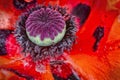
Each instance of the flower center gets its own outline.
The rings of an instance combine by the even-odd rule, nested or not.
[[[40,46],[49,46],[53,44],[55,44],[62,40],[62,39],[64,36],[66,31],[66,27],[65,22],[63,17],[59,12],[49,8],[41,8],[41,9],[34,11],[30,14],[26,21],[25,25],[26,29],[26,33],[27,33],[29,39],[34,43]]]

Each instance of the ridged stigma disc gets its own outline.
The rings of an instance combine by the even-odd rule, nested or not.
[[[55,44],[62,40],[64,36],[66,31],[66,27],[64,19],[62,15],[58,12],[52,9],[48,8],[42,8],[39,10],[37,10],[31,13],[27,19],[25,25],[26,29],[26,33],[27,33],[29,39],[34,43],[40,46],[49,46],[53,44]]]

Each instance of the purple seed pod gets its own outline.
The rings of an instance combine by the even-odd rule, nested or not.
[[[22,14],[17,22],[16,26],[15,26],[16,28],[14,32],[14,34],[18,42],[21,46],[23,50],[21,51],[25,54],[30,54],[34,61],[35,60],[41,60],[50,57],[58,56],[62,54],[65,51],[70,51],[70,50],[75,42],[76,36],[76,26],[73,17],[67,13],[66,9],[62,7],[58,6],[47,6],[42,5],[32,8],[28,11]],[[41,45],[36,44],[32,39],[37,41],[40,42],[45,42],[43,41],[47,40],[49,41]],[[42,45],[50,43],[50,41],[53,41],[53,43],[47,46],[42,46]],[[59,35],[63,33],[65,34],[62,36]],[[56,40],[57,38],[58,42],[57,42],[53,40]],[[40,36],[36,38],[36,36]]]

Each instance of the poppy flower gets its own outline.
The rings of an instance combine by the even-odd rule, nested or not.
[[[71,0],[9,0],[11,1],[2,0],[0,3],[0,79],[3,80],[119,80],[120,78],[120,31],[119,33],[120,27],[120,13],[119,15],[120,5],[119,7],[120,1],[118,0],[113,0],[115,1],[109,0]]]

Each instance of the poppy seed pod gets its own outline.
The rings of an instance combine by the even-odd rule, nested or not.
[[[75,41],[76,37],[76,26],[74,22],[73,17],[71,17],[68,13],[67,15],[66,9],[58,6],[54,7],[50,6],[38,6],[34,8],[33,8],[27,12],[23,13],[20,17],[16,25],[15,33],[14,31],[17,40],[20,44],[23,49],[23,52],[28,53],[30,53],[34,60],[39,59],[45,57],[43,58],[50,56],[54,56],[56,54],[60,54],[66,51],[70,50]]]

